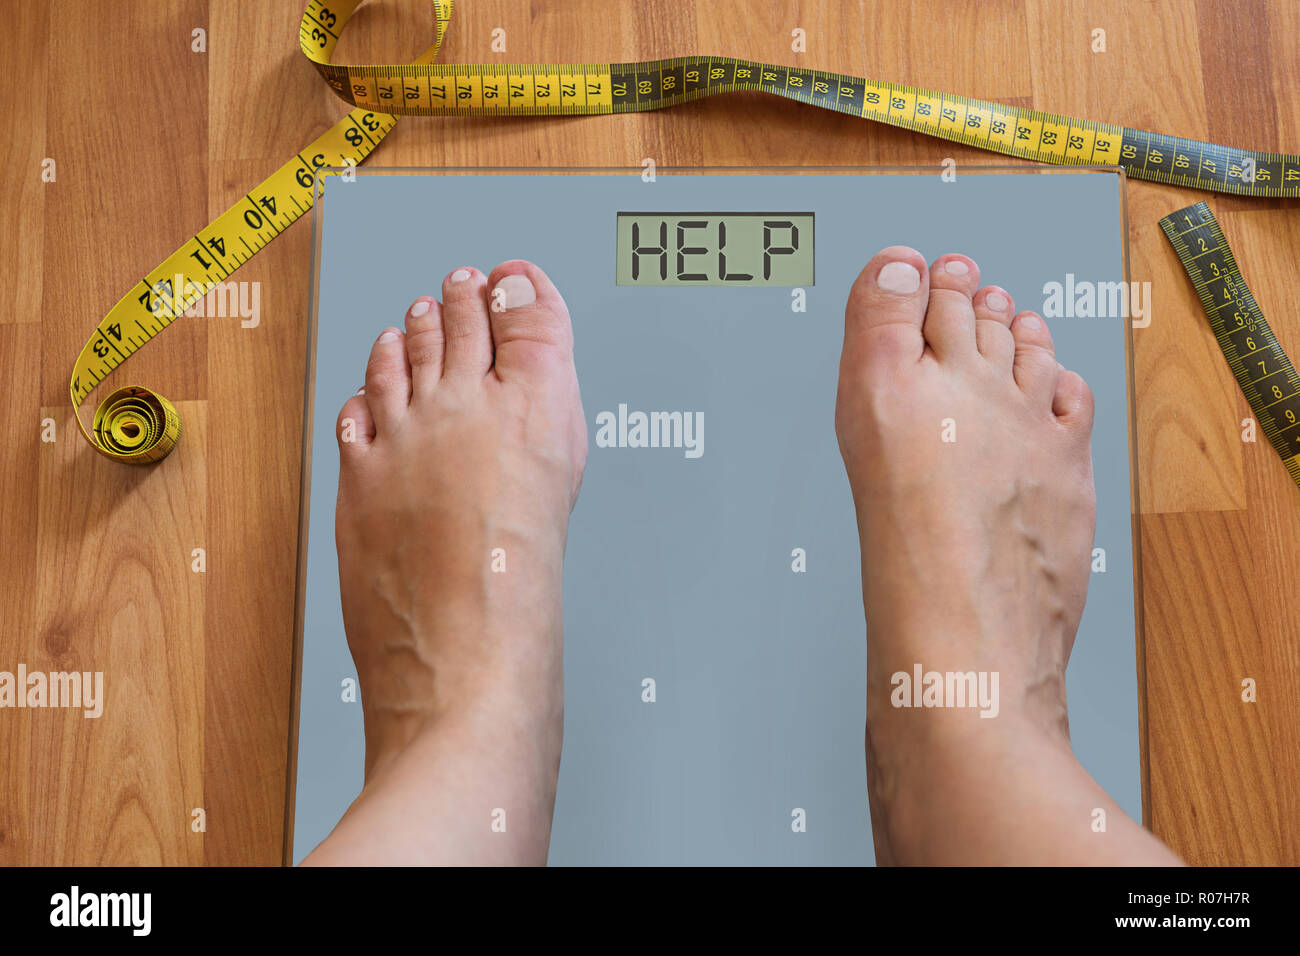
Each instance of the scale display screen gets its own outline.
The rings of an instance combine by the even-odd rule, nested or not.
[[[619,212],[617,216],[617,285],[682,286],[692,285],[801,287],[814,285],[814,212]]]

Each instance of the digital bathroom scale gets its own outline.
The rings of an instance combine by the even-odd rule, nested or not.
[[[874,252],[891,244],[913,245],[928,259],[959,251],[977,260],[985,282],[1007,288],[1019,308],[1044,312],[1045,285],[1126,281],[1123,175],[1116,168],[960,167],[953,182],[930,169],[661,169],[650,183],[636,170],[356,169],[354,182],[327,176],[314,212],[313,315],[309,346],[298,602],[298,680],[291,733],[286,862],[298,863],[327,835],[363,786],[363,710],[341,690],[355,673],[343,630],[334,535],[338,466],[336,413],[361,382],[370,345],[419,295],[439,296],[442,277],[463,264],[488,272],[506,258],[530,258],[548,273],[569,304],[589,440],[587,471],[570,527],[565,567],[565,735],[549,860],[553,864],[857,865],[874,863],[864,766],[865,646],[856,517],[833,426],[845,300],[852,281]],[[1083,766],[1134,819],[1142,819],[1135,555],[1129,320],[1048,317],[1059,357],[1090,383],[1097,403],[1093,451],[1099,513],[1094,574],[1067,676],[1072,741]],[[620,423],[636,411],[703,415],[702,433],[657,447],[602,447],[596,443],[602,412]]]

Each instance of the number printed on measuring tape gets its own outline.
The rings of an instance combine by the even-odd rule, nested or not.
[[[347,65],[330,62],[340,35],[361,0],[310,0],[300,22],[300,48],[336,95],[353,107],[350,113],[185,243],[127,293],[104,318],[81,351],[72,372],[70,394],[79,427],[88,441],[104,455],[132,464],[158,461],[173,449],[181,431],[177,412],[164,398],[138,385],[117,390],[97,408],[89,431],[81,415],[82,404],[105,377],[312,207],[316,177],[326,168],[362,163],[403,115],[521,116],[625,113],[663,109],[716,94],[757,91],[996,152],[1043,163],[1121,166],[1129,176],[1201,189],[1263,197],[1300,197],[1300,156],[1246,150],[829,72],[722,57],[695,56],[631,63],[527,65],[435,65],[452,11],[452,0],[434,0],[435,41],[409,65]]]
[[[1193,283],[1221,349],[1261,427],[1295,481],[1300,486],[1300,377],[1266,320],[1245,281],[1220,226],[1207,204],[1200,202],[1162,218],[1160,224]]]
[[[345,65],[330,62],[337,36],[357,5],[356,0],[311,0],[303,19],[301,49],[337,95],[351,105],[402,115],[556,115],[637,112],[661,109],[720,93],[758,91],[1002,153],[1046,163],[1122,166],[1129,176],[1201,189],[1257,196],[1300,196],[1300,156],[1244,150],[1178,137],[819,70],[774,65],[726,57],[694,56],[630,63],[526,65],[476,65],[417,63],[406,65]]]

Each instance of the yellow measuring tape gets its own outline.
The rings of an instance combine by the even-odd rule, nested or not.
[[[644,62],[573,65],[434,65],[452,10],[452,0],[434,0],[435,42],[410,65],[353,66],[330,63],[340,33],[362,0],[310,0],[300,24],[300,47],[337,95],[354,107],[349,114],[190,239],[128,292],[103,319],[79,355],[71,377],[70,393],[78,424],[88,441],[106,456],[129,463],[148,463],[166,457],[180,436],[180,420],[172,404],[145,387],[116,389],[95,411],[89,432],[80,413],[87,396],[111,372],[311,208],[317,169],[361,163],[403,115],[548,115],[603,114],[656,110],[721,93],[759,91],[985,149],[1043,163],[1119,165],[1132,177],[1202,189],[1262,197],[1300,197],[1300,156],[1250,151],[828,72],[720,57],[696,56]]]

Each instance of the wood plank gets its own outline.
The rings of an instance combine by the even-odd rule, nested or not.
[[[31,792],[30,861],[50,865],[193,865],[202,862],[203,834],[191,830],[192,810],[203,807],[203,627],[206,583],[203,574],[192,572],[192,550],[202,540],[206,509],[204,408],[201,402],[178,403],[187,432],[164,468],[133,468],[104,458],[72,434],[75,427],[67,405],[42,408],[42,415],[57,418],[62,439],[40,455],[35,629],[29,641],[27,663],[30,670],[103,672],[103,715],[88,719],[78,709],[45,709],[31,714],[31,754],[26,771]]]
[[[42,401],[48,405],[67,403],[71,364],[101,317],[127,292],[208,220],[204,217],[208,159],[205,100],[208,81],[206,56],[190,52],[191,29],[205,22],[205,4],[197,0],[175,0],[145,5],[88,4],[63,0],[50,5],[50,82],[47,111],[47,151],[58,163],[59,187],[45,192],[43,330]],[[174,401],[204,396],[206,390],[204,325],[179,320],[111,378],[119,384],[146,384]],[[108,394],[101,386],[94,399]]]
[[[41,340],[34,325],[0,323],[0,431],[7,439],[0,443],[0,526],[4,535],[6,558],[5,574],[0,575],[0,597],[4,626],[0,628],[0,669],[15,675],[19,664],[30,664],[35,660],[37,576],[36,553],[40,527],[36,493],[42,455],[53,451],[59,440],[69,445],[82,441],[78,435],[60,430],[58,421],[54,421],[55,444],[45,443],[38,399]],[[32,804],[39,783],[30,770],[34,710],[0,710],[0,866],[34,865],[44,861],[32,855]]]
[[[174,0],[145,7],[61,2],[50,5],[46,149],[58,164],[58,185],[45,194],[40,387],[27,401],[58,422],[60,441],[44,448],[29,501],[39,520],[33,564],[38,582],[26,663],[33,669],[103,671],[107,697],[103,717],[88,720],[73,711],[45,710],[30,716],[31,758],[24,770],[31,797],[29,863],[193,863],[201,860],[202,834],[190,831],[191,809],[202,806],[202,581],[188,566],[204,517],[202,405],[184,400],[205,392],[203,326],[182,321],[109,383],[145,382],[175,401],[183,417],[183,437],[166,469],[137,469],[103,459],[76,434],[66,391],[71,363],[100,316],[183,238],[205,222],[207,60],[190,52],[190,30],[204,22],[205,5],[194,0]]]
[[[1248,596],[1230,587],[1256,570],[1259,534],[1254,517],[1243,512],[1143,515],[1143,545],[1164,558],[1144,564],[1145,611],[1161,628],[1155,648],[1148,642],[1147,679],[1154,831],[1190,862],[1205,865],[1274,864],[1294,860],[1294,838],[1283,834],[1298,821],[1281,816],[1277,795],[1295,783],[1282,775],[1295,764],[1285,748],[1294,751],[1297,741],[1294,704],[1288,701],[1296,667],[1279,665],[1277,646],[1278,597],[1256,590]],[[1242,679],[1251,677],[1266,691],[1255,704],[1242,701]]]
[[[204,632],[206,690],[204,787],[209,818],[203,862],[209,865],[279,865],[284,834],[289,689],[291,679],[303,388],[311,228],[309,216],[275,240],[233,275],[247,304],[258,304],[256,317],[209,318],[206,362],[210,418],[207,546],[209,555],[207,620]],[[215,216],[348,112],[294,47],[288,55],[283,38],[296,38],[301,9],[296,4],[215,4],[210,15],[213,38],[239,38],[239,44],[214,42],[209,63],[214,77],[242,77],[240,82],[214,82],[210,88],[210,175],[207,194],[208,217]],[[377,12],[401,8],[412,18],[414,5],[367,4],[343,36],[367,35]],[[303,104],[297,109],[266,109],[268,94],[278,102]],[[390,47],[388,54],[419,52],[410,40]]]
[[[6,38],[6,65],[0,73],[0,97],[9,130],[21,130],[23,135],[6,135],[0,143],[0,166],[10,173],[0,179],[0,209],[22,211],[0,233],[0,274],[6,278],[8,307],[0,311],[0,323],[39,323],[43,273],[41,255],[44,225],[44,196],[47,189],[58,189],[58,161],[51,170],[54,182],[45,182],[45,163],[48,158],[46,134],[47,67],[49,59],[49,8],[44,4],[22,4],[5,22],[13,30]]]

